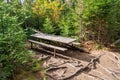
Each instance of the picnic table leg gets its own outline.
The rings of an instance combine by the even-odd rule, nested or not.
[[[56,49],[54,49],[54,58],[56,55]]]
[[[33,43],[31,41],[31,50],[33,47]]]

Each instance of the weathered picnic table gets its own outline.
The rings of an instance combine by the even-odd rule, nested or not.
[[[36,34],[32,34],[31,36],[39,39],[43,39],[57,42],[67,44],[69,44],[75,41],[76,41],[76,39],[64,37],[55,35],[48,34],[40,33],[34,33]]]
[[[31,35],[31,37],[38,38],[36,39],[41,39],[50,41],[55,42],[66,44],[68,45],[75,41],[76,41],[76,39],[64,37],[55,35],[47,34],[39,32],[36,33]],[[54,49],[53,54],[54,52],[54,57],[56,53],[56,50],[65,51],[69,49],[65,48],[53,45],[44,43],[42,42],[37,41],[33,40],[29,40],[30,43],[31,41],[31,46],[32,48],[32,43],[40,45],[46,47]]]

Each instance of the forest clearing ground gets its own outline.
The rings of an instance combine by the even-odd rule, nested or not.
[[[79,61],[81,62],[73,60],[68,60],[58,57],[54,58],[51,54],[50,57],[50,58],[43,61],[43,63],[42,67],[46,68],[50,69],[48,68],[54,68],[50,70],[48,72],[49,76],[53,76],[52,77],[47,79],[50,80],[55,80],[53,79],[58,80],[120,80],[120,59],[119,61],[120,57],[120,56],[119,52],[112,52],[105,50],[101,50],[91,51],[91,54],[85,53],[78,51],[74,50],[70,50],[64,55],[74,58],[81,60]],[[75,72],[81,68],[85,67],[91,60],[92,59],[96,57],[102,54],[104,54],[99,58],[99,62],[95,62],[94,68],[93,69],[93,64],[90,68],[92,69],[85,70],[75,74],[74,76],[70,77],[69,76],[73,74]],[[47,56],[49,55],[43,52],[35,51],[37,53],[36,56],[44,57],[42,56]],[[57,67],[61,67],[62,68],[55,69],[53,69]],[[68,79],[66,78],[69,77]]]

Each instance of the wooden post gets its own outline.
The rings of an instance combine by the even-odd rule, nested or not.
[[[31,41],[31,50],[33,47],[33,45]]]
[[[54,58],[56,55],[56,49],[54,49]]]

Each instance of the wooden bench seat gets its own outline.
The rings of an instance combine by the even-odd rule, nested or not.
[[[32,43],[33,43],[46,47],[56,49],[62,51],[66,51],[67,49],[68,48],[64,48],[52,45],[40,42],[32,40],[27,40]]]

